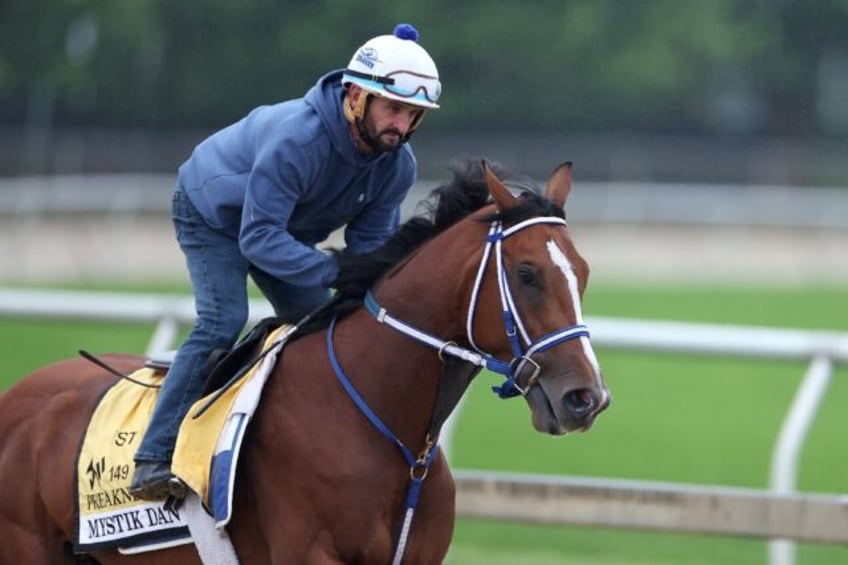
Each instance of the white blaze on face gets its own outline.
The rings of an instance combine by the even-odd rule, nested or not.
[[[563,252],[553,240],[548,240],[546,246],[552,261],[560,270],[564,275],[567,289],[571,297],[575,315],[576,324],[583,324],[583,318],[580,299],[578,281],[574,270],[571,263]],[[599,381],[598,384],[603,391],[603,387],[600,382],[600,367],[589,340],[587,337],[579,337],[580,341],[584,350],[585,355],[590,361],[593,367],[595,374]]]

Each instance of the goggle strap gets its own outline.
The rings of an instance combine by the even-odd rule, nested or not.
[[[392,85],[396,82],[394,79],[366,73],[349,69],[346,69],[345,74],[347,74],[354,77],[363,79],[385,85]]]

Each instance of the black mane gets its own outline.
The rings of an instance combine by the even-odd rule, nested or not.
[[[466,159],[450,166],[454,176],[450,183],[437,186],[419,206],[424,211],[406,221],[392,237],[381,247],[367,254],[356,255],[345,250],[332,250],[339,264],[339,274],[333,285],[335,293],[331,302],[317,312],[299,328],[297,335],[303,335],[325,328],[333,317],[343,317],[362,305],[365,294],[383,275],[426,242],[467,216],[483,207],[490,201],[481,160]],[[498,219],[510,223],[537,216],[551,216],[564,217],[564,211],[539,194],[538,187],[527,179],[515,177],[498,165],[487,161],[490,168],[499,179],[522,196],[518,205],[501,214],[495,213],[481,220],[488,222]]]

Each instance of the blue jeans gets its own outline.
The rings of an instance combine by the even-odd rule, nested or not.
[[[193,328],[179,349],[164,381],[148,429],[135,455],[135,460],[149,462],[170,461],[181,421],[191,406],[200,397],[207,374],[209,356],[217,349],[229,349],[235,344],[248,318],[247,278],[249,273],[274,308],[276,315],[286,321],[294,322],[329,298],[328,291],[322,287],[310,288],[298,287],[276,279],[254,267],[241,254],[237,240],[209,226],[191,203],[183,188],[178,185],[173,196],[173,220],[177,239],[184,254],[195,298],[197,317]]]

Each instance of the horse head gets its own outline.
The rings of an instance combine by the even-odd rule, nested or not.
[[[547,182],[544,194],[530,186],[516,197],[488,165],[467,161],[451,183],[437,188],[430,218],[411,218],[383,248],[365,257],[341,254],[341,273],[336,285],[343,300],[333,314],[355,311],[364,299],[367,311],[379,322],[438,351],[439,359],[454,357],[506,376],[506,382],[495,390],[502,398],[523,395],[531,410],[535,429],[555,435],[587,430],[610,401],[582,316],[581,301],[590,270],[573,243],[565,218],[564,206],[571,188],[571,163],[557,167]]]
[[[497,359],[511,359],[507,382],[499,391],[502,396],[523,395],[531,411],[533,425],[538,431],[555,435],[588,430],[599,413],[609,405],[610,399],[582,315],[581,302],[589,274],[588,264],[576,249],[565,221],[564,206],[571,188],[571,162],[557,167],[547,182],[545,192],[546,204],[535,194],[514,195],[488,167],[484,165],[487,186],[494,201],[495,213],[484,210],[482,219],[492,223],[474,284],[469,285],[467,323],[468,338],[475,349],[487,352]]]

